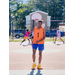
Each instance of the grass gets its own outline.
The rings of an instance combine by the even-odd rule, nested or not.
[[[24,40],[17,39],[19,40],[9,39],[9,42],[20,42]]]
[[[9,39],[9,42],[20,42],[24,39]],[[56,39],[53,40],[53,38],[46,38],[45,41],[53,41]],[[63,39],[64,42],[65,40],[65,38],[61,38]],[[60,39],[57,39],[57,41],[60,41]]]
[[[49,38],[51,39],[45,39],[45,41],[50,41],[54,41],[55,39],[55,37],[54,40],[53,39],[53,38]],[[63,41],[65,41],[65,38],[62,38]],[[60,41],[60,39],[58,39],[55,41]]]

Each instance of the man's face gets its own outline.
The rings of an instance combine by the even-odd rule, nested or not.
[[[38,26],[41,27],[42,25],[41,21],[40,23],[39,21]]]

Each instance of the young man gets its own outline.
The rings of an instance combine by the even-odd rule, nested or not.
[[[37,67],[37,69],[43,69],[41,66],[42,54],[43,49],[44,51],[44,46],[45,34],[45,30],[42,26],[42,21],[40,21],[42,20],[38,21],[38,26],[34,28],[34,32],[33,43],[32,48],[33,46],[33,55],[32,53],[33,62],[32,69],[35,69],[36,65],[35,60],[35,56],[37,48],[38,48],[39,52],[39,63]]]
[[[27,38],[28,40],[30,45],[29,35],[30,33],[28,29],[27,30],[25,33],[24,40],[19,44],[21,45]]]
[[[60,38],[60,39],[63,43],[64,45],[64,42],[61,38],[61,33],[60,32],[58,26],[57,28],[57,37],[55,38],[55,42],[53,43],[56,43],[57,38]]]

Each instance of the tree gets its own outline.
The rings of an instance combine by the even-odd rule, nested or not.
[[[16,10],[15,14],[16,24],[16,28],[19,29],[20,29],[25,27],[25,19],[26,21],[25,16],[29,15],[29,12],[30,14],[33,10],[31,9],[33,9],[33,5],[31,4],[19,4],[19,10]],[[17,8],[17,7],[16,6],[16,8]]]
[[[25,3],[23,4],[22,0],[9,0],[10,7],[10,11],[12,11],[8,13],[11,14],[15,16],[14,20],[15,20],[17,30],[18,29],[24,29],[25,23],[25,16],[30,15],[28,14],[34,11],[39,10],[46,12],[51,16],[51,20],[64,20],[65,18],[65,13],[63,16],[62,13],[64,13],[63,9],[65,9],[65,0],[28,0],[28,3]],[[53,27],[57,27],[59,22],[52,22],[51,25]]]
[[[62,18],[66,15],[62,15],[63,11],[63,10],[65,7],[65,0],[28,0],[32,2],[31,3],[35,4],[36,10],[40,10],[46,12],[50,15],[52,20],[63,20],[65,18]],[[51,22],[51,26],[53,27],[57,27],[59,22]]]
[[[32,11],[33,7],[32,3],[26,4],[28,3],[23,4],[22,0],[17,0],[19,1],[15,0],[9,0],[9,2],[11,10],[11,14],[15,16],[14,20],[15,20],[16,25],[16,29],[24,29],[25,23],[25,16],[32,12],[33,10]],[[10,13],[10,12],[9,11],[9,13]]]
[[[14,12],[16,4],[17,4],[21,1],[19,0],[9,0],[9,35],[11,35],[11,24],[12,20],[11,15],[14,15]]]

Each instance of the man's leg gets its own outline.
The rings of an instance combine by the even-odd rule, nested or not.
[[[64,41],[60,38],[60,39],[63,43],[64,45]]]
[[[20,45],[25,41],[26,37],[24,37],[24,39],[20,44]]]
[[[33,62],[32,69],[35,69],[36,65],[35,61],[36,55],[37,44],[33,44],[32,48],[33,46],[33,52],[32,56]]]
[[[29,42],[28,44],[30,44],[30,40],[29,37],[26,37]]]
[[[35,61],[36,55],[35,57],[36,51],[36,49],[33,49],[33,53],[32,56],[33,62],[32,69],[35,69],[36,65]]]
[[[39,49],[38,47],[39,51],[39,65],[36,67],[39,69],[43,69],[41,66],[42,54],[42,53],[44,49],[44,44],[40,44],[38,45]]]
[[[41,66],[42,55],[42,51],[39,51],[39,66],[38,64],[37,69],[43,69]]]
[[[30,40],[28,38],[29,43],[30,45]]]
[[[57,38],[56,36],[54,44],[55,43],[56,43]]]
[[[25,40],[25,39],[19,44],[21,45]]]
[[[39,51],[39,64],[41,64],[42,56],[42,51]]]
[[[36,49],[33,49],[33,55],[32,53],[33,63],[35,63],[35,57],[36,59],[35,53],[36,55]]]

